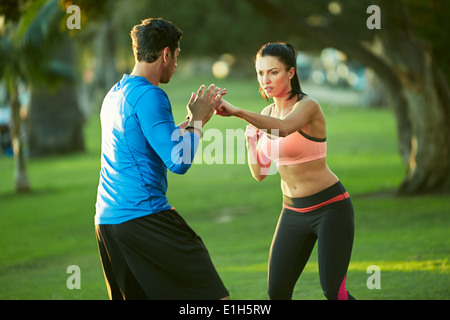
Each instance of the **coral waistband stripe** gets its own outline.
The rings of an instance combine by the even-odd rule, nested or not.
[[[283,207],[290,210],[303,213],[309,212],[335,202],[344,200],[348,198],[349,198],[349,196],[348,192],[344,192],[346,193],[339,195],[321,203],[309,207],[301,208],[295,208],[287,205],[283,203]]]

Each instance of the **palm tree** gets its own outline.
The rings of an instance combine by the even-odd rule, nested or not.
[[[5,83],[10,97],[12,142],[14,153],[14,181],[16,193],[30,192],[31,189],[26,169],[24,153],[21,115],[20,117],[19,84],[22,83],[28,86],[47,81],[49,73],[57,74],[53,65],[46,60],[44,49],[57,39],[55,30],[57,30],[64,13],[58,6],[58,0],[37,0],[35,1],[20,1],[15,7],[10,5],[7,9],[14,11],[11,17],[19,17],[15,20],[7,20],[0,32],[0,79]],[[20,10],[19,6],[28,8],[23,15],[17,14]]]

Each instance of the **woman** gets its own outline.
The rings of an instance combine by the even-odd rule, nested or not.
[[[261,94],[265,99],[272,98],[274,102],[262,110],[259,114],[236,107],[225,101],[216,109],[216,113],[222,116],[235,116],[243,119],[251,124],[247,126],[246,135],[250,170],[255,179],[261,182],[267,175],[271,160],[276,163],[281,179],[281,187],[283,194],[283,207],[274,236],[269,256],[268,293],[270,299],[291,299],[295,284],[307,262],[318,238],[319,272],[322,289],[327,299],[354,299],[345,288],[346,273],[350,259],[354,234],[353,206],[347,192],[337,177],[328,167],[326,161],[326,133],[325,118],[318,102],[302,92],[296,70],[296,51],[293,46],[283,43],[270,43],[263,46],[256,55],[255,63]]]

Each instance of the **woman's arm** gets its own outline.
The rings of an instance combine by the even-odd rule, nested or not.
[[[306,100],[301,103],[297,102],[290,113],[285,117],[281,119],[257,113],[239,108],[234,106],[222,98],[222,103],[216,110],[216,114],[223,116],[235,116],[243,119],[261,130],[267,130],[267,133],[279,136],[284,137],[294,132],[299,130],[307,124],[317,113],[320,107],[315,100]]]
[[[259,138],[261,134],[258,129],[251,125],[248,125],[246,129],[245,135],[247,144],[247,148],[248,164],[253,177],[258,181],[262,181],[266,177],[270,167],[271,162],[263,153],[259,153],[257,146]]]

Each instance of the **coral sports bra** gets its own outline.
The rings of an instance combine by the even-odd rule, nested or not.
[[[281,137],[271,136],[270,134],[264,133],[259,142],[258,148],[266,157],[275,162],[277,166],[283,166],[303,163],[319,159],[326,157],[326,148],[327,150],[326,138],[320,139],[312,137],[300,130],[285,137]],[[269,117],[272,111],[271,109]]]

